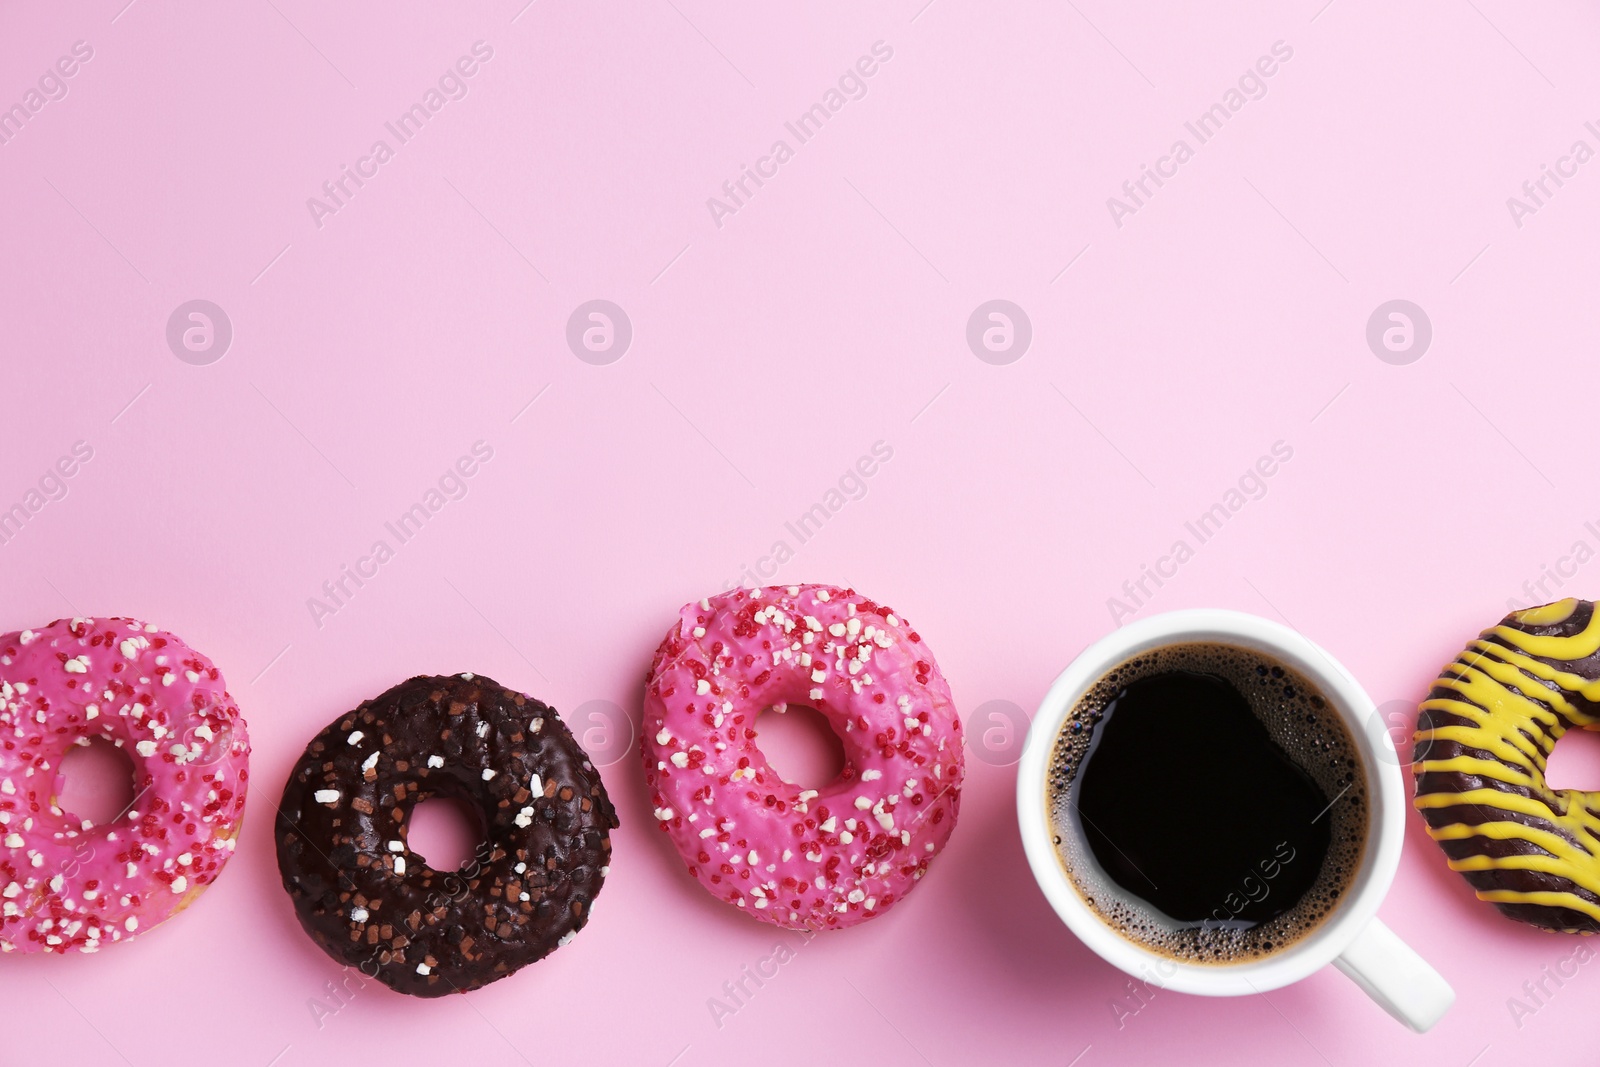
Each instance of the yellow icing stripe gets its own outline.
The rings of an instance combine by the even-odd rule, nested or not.
[[[1417,774],[1431,771],[1444,772],[1455,772],[1489,778],[1509,784],[1538,789],[1541,783],[1537,782],[1533,775],[1514,770],[1497,761],[1485,760],[1467,756],[1459,756],[1446,759],[1420,761],[1413,766]]]
[[[1559,823],[1561,816],[1542,800],[1487,788],[1481,788],[1456,792],[1448,792],[1421,794],[1414,798],[1414,806],[1419,810],[1467,805],[1476,805],[1523,814]]]
[[[1480,640],[1474,643],[1474,648],[1480,649],[1497,660],[1542,680],[1555,682],[1566,693],[1574,693],[1591,702],[1600,702],[1600,679],[1586,680],[1582,676],[1560,670],[1542,661],[1527,657],[1494,643]],[[1510,684],[1517,684],[1519,690],[1533,694],[1567,716],[1582,724],[1594,723],[1600,720],[1576,708],[1560,693],[1547,686],[1533,686],[1522,684],[1513,677]]]
[[[1438,727],[1417,732],[1415,739],[1419,742],[1430,740],[1451,740],[1479,749],[1491,752],[1498,757],[1524,767],[1534,763],[1542,766],[1545,758],[1543,752],[1535,756],[1524,751],[1520,746],[1529,743],[1518,734],[1516,740],[1508,742],[1492,736],[1482,729],[1456,725]]]
[[[1568,598],[1548,604],[1530,608],[1514,613],[1513,617],[1520,623],[1529,626],[1555,625],[1571,617],[1580,603],[1577,598]]]
[[[1495,903],[1515,903],[1541,905],[1549,907],[1562,907],[1579,911],[1600,921],[1600,907],[1571,893],[1547,891],[1522,892],[1513,890],[1479,890],[1476,895],[1483,900]]]
[[[1461,676],[1438,679],[1435,685],[1459,691],[1467,700],[1495,713],[1497,704],[1505,702],[1515,702],[1520,718],[1531,718],[1552,726],[1560,722],[1560,717],[1553,711],[1538,702],[1514,694],[1490,674],[1476,667],[1468,667]]]
[[[1477,855],[1461,859],[1452,859],[1448,861],[1450,869],[1461,872],[1497,869],[1506,870],[1529,870],[1569,877],[1572,869],[1570,860],[1548,855],[1533,854],[1495,858],[1487,855]]]
[[[1478,824],[1456,823],[1441,827],[1427,827],[1427,832],[1436,841],[1459,840],[1475,837],[1482,837],[1494,840],[1523,840],[1553,855],[1562,856],[1577,864],[1592,861],[1592,854],[1575,845],[1565,837],[1552,832],[1527,826],[1521,823],[1507,820],[1486,822]]]
[[[1531,656],[1568,661],[1583,659],[1600,651],[1600,612],[1595,612],[1584,630],[1577,634],[1567,637],[1535,635],[1501,624],[1486,632],[1501,638],[1513,647]]]

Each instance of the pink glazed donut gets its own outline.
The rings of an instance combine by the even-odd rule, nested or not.
[[[194,901],[232,856],[245,801],[249,746],[244,722],[214,665],[173,635],[133,620],[80,618],[0,636],[0,940],[0,950],[28,952],[91,951],[148,930]],[[100,736],[125,749],[134,765],[135,797],[129,809],[107,825],[75,820],[57,805],[60,763],[70,748]]]
[[[963,768],[961,726],[948,686],[919,635],[889,609],[851,591],[819,584],[735,591],[688,605],[655,653],[645,701],[642,753],[659,827],[668,833],[694,877],[711,893],[759,919],[792,929],[844,929],[882,914],[911,890],[949,838],[958,815]],[[780,779],[756,745],[755,718],[768,705],[780,710],[789,703],[811,706],[824,715],[843,744],[847,763],[838,779],[820,789],[801,789]]]

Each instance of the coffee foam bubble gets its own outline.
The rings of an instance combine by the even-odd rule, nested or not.
[[[1243,963],[1271,956],[1305,937],[1327,919],[1349,888],[1360,866],[1368,831],[1369,809],[1365,776],[1349,729],[1327,698],[1302,675],[1265,654],[1214,642],[1172,645],[1140,654],[1109,671],[1081,697],[1059,731],[1048,770],[1046,806],[1058,858],[1084,903],[1123,936],[1151,950],[1180,961],[1209,964]],[[1317,879],[1293,907],[1269,921],[1245,928],[1219,921],[1192,925],[1177,924],[1112,881],[1096,863],[1072,813],[1076,777],[1089,753],[1095,727],[1119,691],[1141,678],[1172,671],[1189,671],[1222,677],[1242,694],[1277,746],[1310,776],[1330,802],[1331,842]]]

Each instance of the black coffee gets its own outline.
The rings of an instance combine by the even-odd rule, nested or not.
[[[1172,957],[1197,962],[1239,962],[1277,952],[1315,928],[1347,890],[1364,846],[1368,813],[1365,783],[1348,730],[1327,699],[1299,674],[1258,652],[1210,643],[1169,646],[1119,665],[1080,699],[1058,737],[1052,759],[1048,803],[1059,857],[1086,903],[1127,937]]]

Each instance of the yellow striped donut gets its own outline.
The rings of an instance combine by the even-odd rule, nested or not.
[[[1570,728],[1600,729],[1600,618],[1591,602],[1571,598],[1513,613],[1474,640],[1443,671],[1420,706],[1414,749],[1415,805],[1428,824],[1428,832],[1446,853],[1451,869],[1461,872],[1482,900],[1492,902],[1504,915],[1549,930],[1589,934],[1600,931],[1600,793],[1551,789],[1545,777],[1547,759],[1556,742]]]

